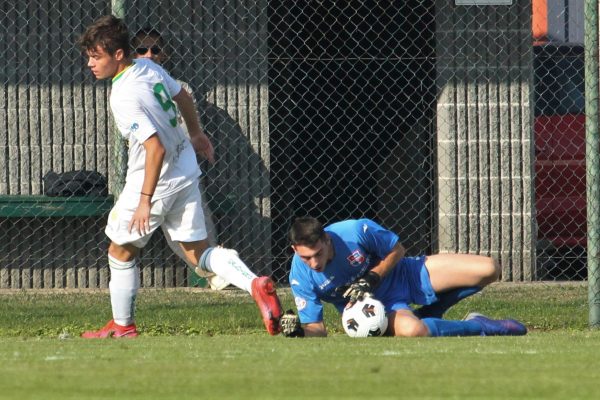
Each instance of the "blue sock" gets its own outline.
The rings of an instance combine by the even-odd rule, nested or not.
[[[477,336],[482,335],[482,328],[481,324],[475,321],[466,321],[446,320],[435,318],[426,318],[422,320],[427,326],[432,337],[451,336]]]
[[[423,306],[414,312],[416,316],[422,319],[425,318],[441,318],[446,311],[461,300],[480,291],[482,287],[474,286],[472,287],[464,287],[437,294],[439,300],[431,304]]]

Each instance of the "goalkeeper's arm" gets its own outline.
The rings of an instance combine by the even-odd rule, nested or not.
[[[385,258],[384,258],[369,271],[375,273],[381,278],[387,275],[398,263],[404,256],[406,252],[405,248],[399,241],[396,244],[388,254]]]
[[[326,337],[327,335],[326,327],[325,326],[323,321],[315,323],[302,324],[305,334],[305,336],[310,337]]]
[[[398,242],[387,255],[377,264],[351,285],[347,289],[342,295],[349,300],[347,308],[352,307],[357,301],[361,301],[365,297],[370,297],[379,284],[382,278],[390,272],[404,256],[405,250],[402,244]]]

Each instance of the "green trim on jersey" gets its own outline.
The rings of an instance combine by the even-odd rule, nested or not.
[[[128,69],[134,65],[134,63],[133,63],[129,65],[123,70],[113,77],[111,82],[113,83],[121,77]]]

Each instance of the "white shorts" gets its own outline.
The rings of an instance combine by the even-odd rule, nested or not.
[[[140,235],[135,228],[129,234],[128,226],[139,203],[139,195],[122,194],[110,212],[105,232],[112,242],[119,245],[130,244],[142,249],[149,241],[154,231],[160,227],[167,232],[173,241],[186,242],[199,241],[207,238],[207,234],[202,206],[201,194],[196,181],[194,183],[168,197],[152,201],[150,219],[150,230],[144,235]]]

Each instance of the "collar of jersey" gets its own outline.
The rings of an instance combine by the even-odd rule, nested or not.
[[[113,77],[112,82],[113,83],[119,79],[126,71],[134,65],[133,61],[132,64],[131,64],[124,69],[116,75]]]

